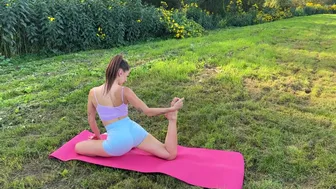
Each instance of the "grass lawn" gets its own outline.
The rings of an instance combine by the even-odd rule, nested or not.
[[[48,158],[48,155],[81,131],[89,128],[86,115],[87,94],[91,88],[104,82],[104,71],[110,59],[118,53],[123,52],[133,68],[131,75],[126,85],[134,90],[149,107],[167,107],[174,96],[185,97],[185,104],[179,115],[179,144],[184,146],[239,151],[245,156],[245,173],[244,188],[320,188],[327,189],[336,188],[336,26],[336,15],[316,15],[307,17],[301,17],[253,26],[214,31],[203,37],[180,40],[169,40],[143,43],[127,47],[104,50],[87,51],[48,58],[24,57],[12,59],[11,64],[0,64],[0,188],[174,188],[196,188],[171,177],[161,174],[146,174],[97,166],[77,161],[64,162]],[[149,118],[130,108],[130,117],[139,123],[163,142],[167,129],[167,122],[164,116]],[[106,131],[100,126],[102,132]]]

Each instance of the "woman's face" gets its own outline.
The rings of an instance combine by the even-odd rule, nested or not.
[[[119,85],[123,85],[127,80],[128,75],[129,77],[130,71],[131,70],[126,71],[123,71],[121,68],[119,71],[118,79],[118,83]]]

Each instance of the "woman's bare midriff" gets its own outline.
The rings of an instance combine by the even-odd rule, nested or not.
[[[104,126],[106,126],[120,120],[124,118],[128,117],[128,115],[120,117],[119,117],[115,119],[107,121],[104,121],[102,122]]]

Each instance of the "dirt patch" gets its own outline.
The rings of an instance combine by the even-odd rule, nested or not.
[[[210,78],[215,75],[216,75],[222,71],[217,67],[206,64],[204,65],[204,69],[200,72],[195,75],[195,79],[194,80],[198,83],[202,83],[206,80]]]
[[[260,85],[257,80],[256,80],[249,78],[245,78],[244,81],[244,85],[246,89],[247,89],[250,94],[257,95],[261,93],[262,93],[262,89],[258,86]]]

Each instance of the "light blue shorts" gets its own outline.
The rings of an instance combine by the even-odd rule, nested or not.
[[[110,124],[105,127],[107,131],[107,138],[103,143],[103,148],[105,152],[112,156],[120,156],[128,152],[134,147],[138,146],[147,136],[148,132],[138,124],[132,120],[128,117],[122,119]]]

